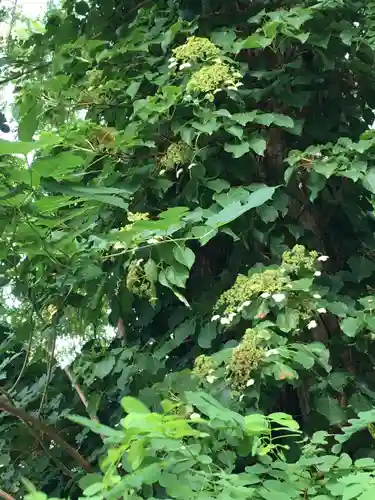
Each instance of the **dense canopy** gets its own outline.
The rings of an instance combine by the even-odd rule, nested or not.
[[[15,142],[4,117],[0,119],[0,283],[3,297],[0,344],[0,498],[20,498],[33,487],[50,497],[79,498],[86,487],[85,498],[230,500],[237,499],[298,500],[372,500],[375,481],[374,443],[375,353],[375,224],[374,220],[375,168],[375,1],[367,0],[262,0],[165,0],[134,2],[126,0],[65,0],[60,8],[50,8],[43,23],[31,22],[24,36],[11,35],[2,48],[1,85],[14,84],[13,115],[17,124]],[[41,493],[32,493],[32,500],[47,498]]]

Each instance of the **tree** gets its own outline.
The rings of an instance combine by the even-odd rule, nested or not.
[[[24,329],[30,333],[27,352],[31,352],[32,339],[43,331],[47,338],[47,369],[37,348],[31,357],[38,369],[31,403],[23,395],[30,392],[28,353],[24,370],[7,369],[5,389],[14,406],[38,413],[46,422],[66,426],[65,415],[87,411],[92,422],[114,427],[123,414],[118,402],[127,395],[135,396],[157,413],[164,398],[195,406],[186,393],[202,390],[235,414],[291,413],[308,435],[320,430],[337,431],[360,411],[371,411],[375,390],[373,373],[374,228],[373,213],[375,136],[371,128],[374,118],[374,6],[371,2],[330,0],[291,2],[200,2],[180,1],[134,2],[99,0],[93,6],[83,1],[67,0],[61,9],[50,10],[44,30],[12,43],[3,79],[15,81],[19,142],[0,141],[0,155],[35,153],[29,169],[22,164],[5,163],[0,181],[3,286],[9,286],[22,308],[8,313],[15,319],[7,336],[20,358]],[[4,456],[10,456],[15,467],[3,480],[8,491],[18,491],[17,478],[30,466],[30,479],[49,495],[78,494],[77,477],[66,480],[75,470],[75,461],[59,455],[59,482],[55,458],[42,454],[44,469],[27,455],[15,456],[17,429],[4,444]],[[119,334],[109,347],[90,341],[67,375],[54,366],[54,346],[59,333],[102,332],[109,322]],[[101,440],[70,423],[65,441],[95,465],[102,450]],[[356,459],[373,453],[371,434],[353,436],[344,446]],[[233,454],[231,465],[242,472],[249,463]],[[294,443],[286,459],[294,461],[302,450]],[[55,394],[63,395],[57,407],[52,402]],[[2,416],[13,427],[15,419]],[[8,347],[3,362],[10,362]]]

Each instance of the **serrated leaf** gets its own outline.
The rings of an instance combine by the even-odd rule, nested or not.
[[[113,356],[109,356],[107,357],[101,361],[95,364],[94,373],[95,376],[101,379],[105,378],[112,370],[114,367],[116,363],[116,358]]]

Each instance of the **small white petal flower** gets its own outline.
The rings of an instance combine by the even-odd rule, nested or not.
[[[220,315],[214,315],[211,319],[211,321],[215,321],[219,319],[220,319]]]
[[[166,171],[167,170],[164,169],[160,170],[159,175],[163,175]]]
[[[223,325],[228,325],[230,324],[230,320],[228,318],[224,317],[220,319],[220,323]]]
[[[313,298],[318,299],[322,298],[321,297],[321,295],[316,293],[317,294],[313,294]]]
[[[220,88],[218,88],[214,90],[213,93],[214,94],[216,94],[222,91],[222,89]]]
[[[174,335],[172,332],[170,335],[170,339],[174,339]]]
[[[318,277],[321,276],[322,272],[321,274],[321,271],[316,271],[314,274],[314,276]]]
[[[270,297],[271,295],[270,293],[266,292],[265,292],[261,294],[261,298],[264,298],[265,299]]]
[[[175,57],[171,57],[167,60],[170,62],[172,62],[176,61],[176,58]]]
[[[245,308],[243,307],[248,307],[251,303],[251,301],[246,301],[242,303],[242,307]]]
[[[286,287],[292,289],[293,287],[293,285],[289,283],[285,285]]]
[[[284,300],[286,296],[282,293],[280,293],[272,295],[272,297],[275,301],[276,302],[278,303]]]
[[[183,172],[183,168],[181,168],[177,170],[176,175],[177,180],[179,177]]]
[[[197,165],[196,163],[191,163],[188,167],[189,170],[193,168],[193,167]]]
[[[166,354],[165,359],[169,359],[169,355],[167,355]]]
[[[235,85],[237,88],[242,86],[245,85],[241,82],[237,82],[239,83],[235,83],[237,84]]]
[[[171,62],[168,66],[168,69],[171,69],[177,66],[177,62],[175,61]]]
[[[232,313],[229,313],[228,317],[230,321],[233,320],[234,316],[235,318],[235,313],[231,312]]]
[[[238,87],[231,85],[226,88],[229,90],[234,90],[234,91],[238,89],[236,88]]]
[[[319,308],[318,307],[317,312],[321,314],[327,313],[327,310],[326,309],[322,307],[323,308]]]
[[[317,260],[323,262],[327,261],[329,258],[329,256],[324,255],[320,255],[322,256],[319,256]]]
[[[190,415],[190,419],[192,420],[196,420],[201,418],[201,415],[198,413],[193,413]]]
[[[312,329],[317,327],[317,322],[314,320],[313,320],[309,322],[307,326],[308,329]]]
[[[208,375],[206,378],[207,382],[211,384],[217,379],[217,377],[213,375]]]
[[[241,394],[239,398],[239,400],[241,403],[244,398],[244,394]]]
[[[255,382],[255,380],[253,379],[249,379],[246,383],[246,387],[248,387],[252,386]]]
[[[180,70],[182,70],[186,68],[190,68],[191,66],[191,64],[187,62],[186,63],[182,63],[179,67]]]

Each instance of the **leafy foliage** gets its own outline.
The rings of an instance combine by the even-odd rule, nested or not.
[[[99,498],[267,498],[370,499],[373,482],[374,316],[374,151],[374,44],[371,2],[328,0],[289,2],[231,2],[175,0],[151,2],[66,0],[60,9],[51,9],[43,24],[31,24],[27,37],[10,39],[2,71],[3,82],[15,81],[15,114],[18,124],[18,141],[1,139],[0,204],[0,275],[4,304],[0,362],[2,378],[0,461],[2,488],[20,498],[32,484],[45,493],[30,493],[31,498],[80,496]],[[78,353],[76,360],[58,364],[57,346],[65,339],[73,339],[68,349]],[[109,325],[116,330],[117,338],[104,342]],[[120,401],[128,414],[123,420]],[[13,305],[4,301],[10,292]]]

